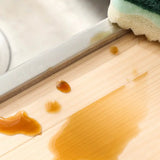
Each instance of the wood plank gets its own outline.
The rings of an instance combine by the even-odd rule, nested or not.
[[[158,96],[160,91],[159,82],[160,77],[159,70],[160,63],[159,59],[160,57],[159,52],[160,48],[159,44],[146,41],[147,40],[142,37],[135,38],[132,34],[128,34],[120,39],[86,57],[56,74],[55,74],[43,81],[22,93],[0,105],[0,116],[7,116],[21,110],[28,111],[29,115],[35,118],[42,124],[43,130],[43,135],[33,138],[20,135],[9,137],[4,135],[0,135],[1,144],[0,145],[0,157],[5,160],[14,158],[17,159],[25,159],[25,157],[32,159],[50,159],[52,156],[47,147],[49,138],[58,130],[53,127],[57,128],[59,123],[65,121],[69,116],[118,88],[128,83],[140,75],[146,72],[149,72],[149,82],[151,98],[151,104],[155,106],[150,112],[148,119],[145,121],[143,129],[145,137],[149,137],[147,130],[150,128],[151,132],[153,132],[160,126],[157,124],[159,120],[158,113],[159,100]],[[44,106],[47,101],[56,99],[62,106],[62,111],[54,115],[46,113]],[[72,92],[66,95],[56,90],[55,85],[58,79],[63,79],[69,82],[72,87]],[[134,145],[142,146],[142,141],[147,142],[145,138],[140,141],[130,145],[129,149],[127,148],[121,156],[129,159],[130,155],[131,149],[135,149]],[[117,45],[121,54],[117,56],[112,55],[109,51],[110,45]],[[150,147],[146,145],[146,148],[139,151],[136,150],[137,153],[134,159],[138,159],[138,155],[144,154],[144,150]],[[159,152],[160,146],[159,146],[155,152]],[[137,73],[132,73],[135,69]],[[154,159],[159,158],[154,155]],[[154,121],[155,125],[151,125]],[[158,136],[155,137],[154,142]],[[31,154],[25,155],[30,152]],[[44,153],[41,152],[42,149]]]
[[[160,92],[160,82],[159,84],[160,76],[160,68],[159,70],[160,65],[159,65],[148,73],[147,78],[148,89],[149,95],[148,109],[149,109],[147,117],[144,119],[140,125],[141,130],[142,130],[140,134],[132,140],[131,140],[122,154],[121,154],[119,159],[121,160],[125,159],[130,160],[131,158],[141,160],[142,156],[144,160],[152,159],[157,160],[160,158],[159,152],[160,150],[160,144],[159,140],[160,130],[159,131],[160,123],[159,125],[160,117],[160,109],[159,111],[160,104],[160,100],[159,96]],[[23,158],[25,160],[29,159],[33,160],[37,159],[41,160],[45,158],[46,159],[52,159],[53,157],[48,148],[48,143],[52,136],[56,134],[56,133],[65,122],[66,121],[64,121],[54,127],[51,128],[45,132],[44,133],[41,137],[37,137],[27,142],[17,149],[7,154],[3,157],[0,158],[3,160],[11,159],[13,156],[16,160],[17,159]],[[41,150],[43,150],[43,153],[39,156],[38,156]],[[32,146],[33,149],[31,153],[30,146]]]

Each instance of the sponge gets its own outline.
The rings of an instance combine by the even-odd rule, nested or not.
[[[112,23],[116,23],[121,27],[125,29],[132,29],[135,34],[138,35],[145,35],[149,40],[154,41],[160,41],[160,1],[158,0],[111,0],[111,2],[108,11],[108,15],[109,19]]]

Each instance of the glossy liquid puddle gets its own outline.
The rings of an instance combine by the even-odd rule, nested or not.
[[[74,114],[69,118],[67,122],[61,129],[56,136],[53,137],[50,142],[50,149],[53,153],[55,157],[54,160],[117,160],[119,155],[120,155],[130,140],[134,138],[139,132],[139,122],[146,116],[147,112],[146,99],[147,101],[146,92],[146,75],[143,75],[128,85],[122,87],[117,90],[93,103],[80,111]]]
[[[0,133],[2,133],[8,135],[25,134],[23,135],[34,136],[40,134],[41,134],[41,126],[37,121],[32,118],[29,117],[26,112],[22,111],[19,112],[13,116],[6,118],[0,118]]]

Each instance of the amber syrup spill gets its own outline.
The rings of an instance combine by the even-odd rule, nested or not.
[[[6,134],[7,135],[11,135],[22,134],[30,136],[35,136],[41,134],[41,126],[37,121],[32,118],[29,117],[26,112],[22,111],[19,112],[13,116],[6,118],[0,118],[0,133]]]
[[[118,55],[119,51],[119,49],[115,46],[111,46],[110,48],[110,52],[115,55]]]
[[[130,140],[134,138],[140,131],[139,126],[140,121],[146,116],[147,112],[146,99],[147,101],[146,88],[146,79],[144,75],[135,81],[130,82],[134,84],[122,87],[108,95],[100,99],[78,112],[74,114],[69,118],[67,122],[60,130],[57,135],[52,138],[50,142],[50,149],[53,153],[55,157],[55,160],[117,160],[119,156],[125,148]]]
[[[69,93],[71,91],[71,87],[70,86],[66,81],[61,80],[57,82],[56,87],[58,90],[64,93]]]
[[[61,107],[61,106],[57,101],[51,102],[51,101],[47,103],[46,103],[45,107],[47,112],[50,113],[55,113],[60,111]]]
[[[96,34],[91,38],[90,42],[91,44],[95,43],[104,39],[110,34],[112,33],[110,32],[100,32]]]

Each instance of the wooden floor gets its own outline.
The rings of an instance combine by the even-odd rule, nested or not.
[[[8,136],[1,134],[0,137],[0,160],[53,160],[53,154],[49,151],[48,146],[49,141],[58,130],[68,117],[92,103],[101,98],[120,87],[129,83],[137,77],[147,72],[147,82],[148,102],[147,106],[149,110],[145,119],[140,124],[141,131],[127,146],[123,152],[119,155],[119,160],[160,160],[160,44],[148,42],[144,37],[136,37],[130,33],[110,44],[98,50],[86,57],[73,64],[48,78],[29,89],[7,101],[0,105],[0,116],[6,117],[15,113],[21,110],[25,110],[30,116],[34,118],[42,125],[43,131],[42,135],[35,137],[30,137],[22,135]],[[55,114],[50,114],[45,111],[45,103],[51,100],[56,100],[61,104],[62,108],[60,112]],[[72,86],[72,92],[68,94],[65,94],[58,91],[55,86],[56,82],[61,79],[66,81]],[[115,45],[119,48],[120,54],[118,55],[112,55],[109,50],[110,46],[112,46]]]

